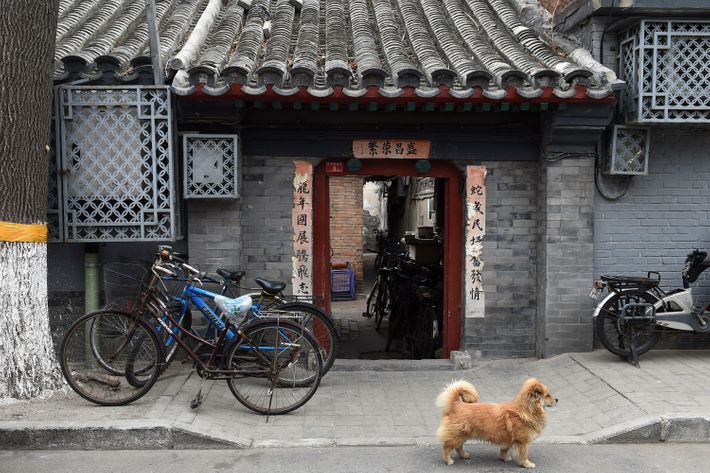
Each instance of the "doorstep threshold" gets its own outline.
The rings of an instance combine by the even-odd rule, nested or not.
[[[336,371],[455,371],[455,366],[449,359],[430,359],[418,360],[398,359],[394,360],[390,359],[376,359],[372,360],[356,359],[336,359],[331,370]]]

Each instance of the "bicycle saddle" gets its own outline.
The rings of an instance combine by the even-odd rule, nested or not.
[[[286,283],[277,281],[271,281],[265,280],[261,278],[255,278],[255,282],[265,291],[272,294],[276,294],[281,292],[286,287]]]
[[[225,279],[233,281],[239,283],[241,279],[245,276],[245,271],[228,271],[224,269],[217,269],[216,271],[218,275],[219,275]]]

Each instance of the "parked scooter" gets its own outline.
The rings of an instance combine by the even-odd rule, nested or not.
[[[601,275],[601,280],[594,280],[594,286],[590,294],[591,298],[597,298],[605,287],[609,293],[597,303],[594,314],[597,335],[602,344],[611,352],[630,361],[638,367],[638,358],[655,346],[662,331],[669,330],[697,333],[710,333],[710,305],[704,309],[695,304],[690,284],[695,282],[701,273],[710,267],[710,257],[707,252],[696,250],[688,254],[682,274],[683,287],[664,292],[659,286],[661,278],[659,272],[648,272],[647,277],[639,277],[612,275]]]

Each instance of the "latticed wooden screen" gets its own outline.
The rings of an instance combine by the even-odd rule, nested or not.
[[[183,136],[184,188],[184,198],[238,198],[238,172],[239,168],[238,149],[238,137],[234,135],[209,135],[187,134]]]
[[[62,87],[61,92],[61,175],[64,235],[65,241],[85,241],[167,240],[175,238],[175,201],[170,93],[166,87]]]
[[[650,138],[650,129],[641,127],[631,127],[620,125],[615,125],[611,148],[609,174],[640,175],[646,175],[648,172],[648,158]]]
[[[621,78],[627,82],[627,88],[622,107],[628,122],[649,123],[710,123],[710,22],[656,21],[642,20],[639,24],[629,29],[620,37],[619,68]]]

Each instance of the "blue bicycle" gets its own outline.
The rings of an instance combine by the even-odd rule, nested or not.
[[[260,290],[237,298],[226,297],[239,284],[244,272],[232,272],[221,269],[217,270],[220,278],[216,279],[198,271],[175,253],[171,253],[172,269],[181,276],[176,278],[163,277],[165,291],[164,297],[168,310],[175,312],[175,317],[181,326],[207,339],[215,338],[221,327],[216,321],[215,312],[202,298],[213,300],[220,313],[219,319],[224,323],[224,317],[230,316],[236,325],[244,318],[280,318],[290,319],[305,327],[318,343],[323,363],[322,375],[326,374],[332,366],[338,353],[340,342],[334,320],[324,311],[316,305],[303,301],[286,299],[282,293],[286,283],[255,278],[255,282],[259,285]],[[164,337],[166,353],[166,362],[170,363],[176,354],[178,346],[171,337]],[[192,284],[187,293],[185,283],[192,278],[193,283],[201,284],[206,281],[217,285],[221,288],[219,293],[207,291]],[[202,329],[195,327],[190,303],[200,311],[208,325]],[[157,333],[167,333],[158,326]],[[178,337],[183,335],[178,331]]]
[[[235,397],[249,409],[264,414],[285,414],[305,404],[313,395],[319,386],[322,364],[318,343],[303,326],[284,318],[244,318],[237,326],[230,318],[222,319],[201,299],[220,296],[195,286],[195,274],[190,277],[183,292],[219,329],[216,340],[206,340],[180,324],[176,317],[177,313],[169,307],[161,288],[163,276],[176,277],[169,250],[162,248],[158,259],[151,267],[150,276],[144,284],[140,299],[132,312],[109,309],[87,314],[76,321],[67,332],[60,351],[61,369],[70,386],[85,399],[103,405],[122,405],[136,400],[149,391],[166,365],[164,340],[171,340],[184,350],[193,361],[199,375],[205,379],[225,379]],[[201,357],[188,345],[188,341],[210,349],[206,360]],[[154,328],[159,326],[163,332],[160,336]]]

